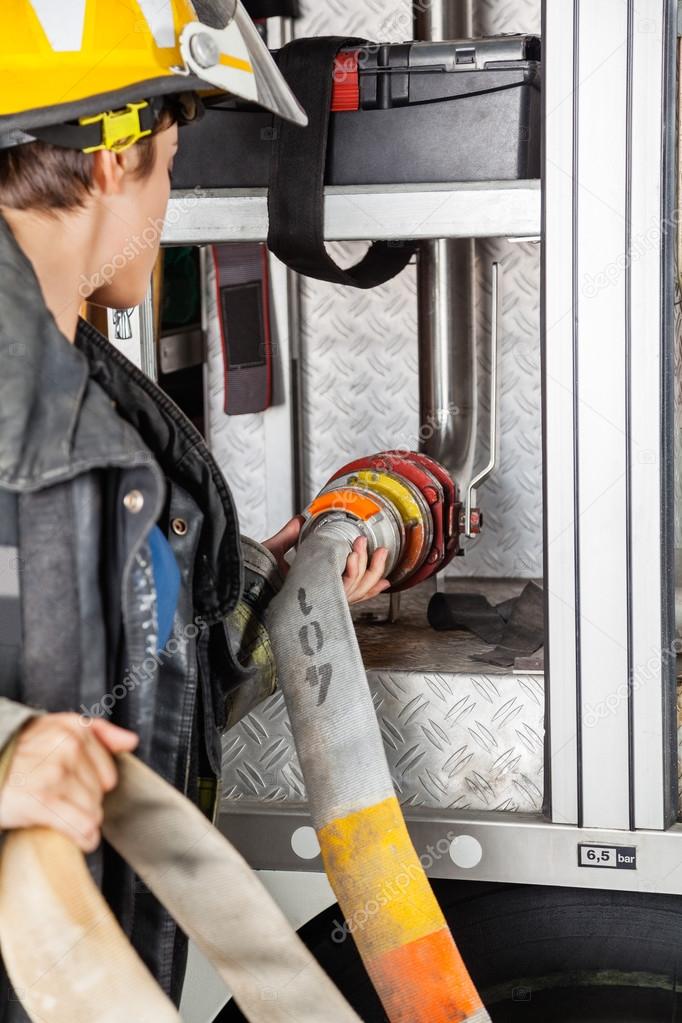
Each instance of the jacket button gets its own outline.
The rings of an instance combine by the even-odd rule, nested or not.
[[[180,518],[176,518],[172,520],[171,527],[173,531],[176,535],[181,537],[186,535],[188,531],[188,524],[184,519]]]
[[[142,509],[144,505],[144,496],[139,490],[134,490],[125,495],[123,502],[126,509],[133,514],[138,514]]]

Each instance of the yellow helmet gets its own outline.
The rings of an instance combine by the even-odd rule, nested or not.
[[[305,125],[308,120],[240,0],[16,0],[2,0],[0,43],[0,148],[26,141],[30,130],[65,125],[71,129],[63,144],[88,151],[99,148],[122,149],[149,133],[157,99],[167,94],[218,90],[256,103],[295,123]],[[81,137],[97,145],[80,145],[78,127],[89,129]]]

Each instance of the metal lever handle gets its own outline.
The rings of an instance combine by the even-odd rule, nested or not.
[[[498,414],[498,371],[499,349],[499,291],[500,265],[497,261],[492,266],[492,299],[491,322],[491,369],[490,392],[490,459],[486,467],[471,480],[467,490],[465,506],[465,535],[470,538],[475,535],[472,529],[472,511],[477,487],[487,480],[495,468],[498,456],[497,422]]]

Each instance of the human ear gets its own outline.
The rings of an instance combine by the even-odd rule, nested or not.
[[[100,150],[93,154],[93,183],[102,196],[110,196],[118,194],[122,191],[123,180],[126,174],[130,169],[130,151],[116,153],[106,150]]]

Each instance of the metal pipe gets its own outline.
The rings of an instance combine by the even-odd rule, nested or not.
[[[489,449],[489,460],[486,466],[469,482],[466,493],[465,510],[465,534],[468,538],[475,535],[472,522],[472,507],[477,487],[486,481],[495,468],[498,456],[497,427],[498,379],[499,349],[499,282],[500,270],[499,263],[495,262],[492,267],[491,349]]]
[[[291,409],[291,420],[293,459],[293,479],[294,508],[299,509],[305,507],[312,495],[307,492],[307,475],[303,397],[302,313],[301,302],[301,278],[295,271],[287,269],[287,280],[288,325],[290,349]],[[296,27],[294,18],[279,18],[279,38],[270,41],[271,45],[283,46],[296,38]]]
[[[420,388],[420,414],[422,451],[443,464],[461,487],[471,479],[474,469],[477,411],[478,407],[475,306],[475,268],[474,241],[467,239],[427,241],[420,246],[418,270]],[[426,41],[471,38],[473,34],[473,13],[471,0],[433,0],[416,4],[415,38]]]
[[[473,4],[471,0],[426,0],[420,0],[415,5],[415,30],[417,39],[427,41],[437,41],[472,38],[473,33]]]

